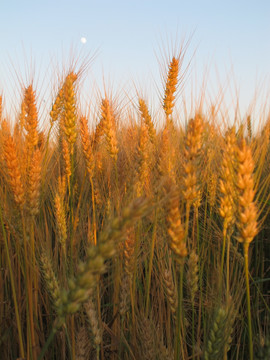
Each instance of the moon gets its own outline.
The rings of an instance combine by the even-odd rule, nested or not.
[[[84,37],[80,37],[82,38],[80,40],[82,44],[85,44],[87,41],[88,40]]]

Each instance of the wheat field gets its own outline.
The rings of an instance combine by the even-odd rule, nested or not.
[[[235,122],[218,121],[219,108],[214,106],[203,112],[200,105],[191,117],[179,122],[175,108],[181,75],[181,52],[168,59],[161,106],[163,124],[150,112],[151,104],[139,93],[127,111],[120,111],[114,97],[106,95],[97,101],[94,115],[89,116],[81,110],[78,101],[81,85],[81,73],[72,69],[63,72],[48,118],[46,130],[41,127],[38,107],[39,101],[33,83],[25,84],[17,113],[12,119],[5,117],[4,93],[1,97],[0,160],[0,360],[26,359],[31,360],[90,360],[121,359],[125,360],[232,359],[270,359],[270,295],[269,291],[270,271],[270,216],[270,117],[262,115],[260,119],[254,119],[252,114]]]

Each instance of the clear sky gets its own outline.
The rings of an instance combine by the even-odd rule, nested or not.
[[[264,0],[200,0],[175,1],[171,0],[72,0],[2,0],[0,15],[0,92],[4,92],[15,70],[23,77],[24,67],[30,68],[31,60],[35,62],[36,68],[43,77],[52,59],[61,60],[63,53],[68,64],[68,57],[71,47],[75,48],[75,55],[99,52],[91,66],[92,75],[101,87],[102,74],[118,88],[130,78],[131,84],[160,81],[158,58],[161,53],[160,47],[167,48],[171,41],[180,43],[183,38],[187,39],[193,33],[186,58],[187,63],[196,49],[191,66],[193,76],[200,78],[207,70],[212,88],[217,89],[219,81],[224,88],[227,75],[231,75],[231,82],[239,91],[242,103],[247,107],[252,98],[256,87],[269,91],[270,47],[270,0]],[[83,45],[80,40],[84,36],[88,41]],[[233,77],[231,71],[233,66]]]

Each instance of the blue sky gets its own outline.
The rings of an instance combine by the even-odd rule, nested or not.
[[[90,68],[91,76],[102,87],[102,75],[116,87],[120,87],[130,79],[131,86],[138,83],[143,88],[146,82],[155,82],[153,93],[160,87],[159,63],[157,57],[162,58],[162,48],[171,49],[170,42],[177,43],[193,34],[186,58],[187,63],[196,51],[192,61],[190,83],[202,78],[207,68],[209,76],[209,85],[216,93],[219,85],[225,88],[226,78],[230,75],[231,84],[238,89],[243,107],[247,107],[254,94],[255,88],[264,86],[265,91],[269,91],[270,37],[270,0],[216,1],[129,0],[121,1],[98,0],[94,1],[46,0],[2,0],[1,4],[0,21],[0,49],[0,92],[5,93],[5,89],[10,86],[9,82],[16,70],[23,79],[25,67],[31,72],[31,61],[35,62],[36,71],[40,73],[40,77],[47,75],[47,67],[64,56],[67,64],[71,46],[75,49],[73,53],[83,55],[97,51],[97,55]],[[86,45],[79,42],[82,36],[87,37]],[[168,55],[165,50],[164,56]],[[231,71],[233,66],[233,76]]]

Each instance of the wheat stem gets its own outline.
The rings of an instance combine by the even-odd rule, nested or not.
[[[57,329],[54,327],[53,327],[50,333],[48,338],[47,338],[46,342],[43,347],[38,357],[38,360],[42,360],[44,357],[54,337],[57,332]]]
[[[227,233],[226,229],[224,229],[223,234],[222,251],[221,257],[221,261],[219,277],[219,287],[220,297],[221,295],[222,284],[223,276],[223,269],[224,265],[225,257],[226,241]]]
[[[177,316],[176,333],[175,336],[176,344],[175,349],[176,347],[175,356],[175,360],[178,360],[180,357],[180,350],[181,352],[182,359],[184,359],[183,340],[183,288],[183,279],[184,265],[184,261],[181,262],[179,266],[180,266],[179,273],[178,303]]]
[[[244,243],[244,267],[245,271],[246,289],[246,297],[247,305],[248,319],[248,323],[249,343],[249,359],[252,360],[253,360],[253,343],[252,330],[251,315],[250,296],[249,280],[248,261],[248,255],[249,243]]]
[[[20,356],[23,358],[25,357],[22,334],[21,323],[18,307],[16,291],[14,278],[13,271],[13,270],[10,257],[8,244],[7,241],[5,227],[4,225],[1,205],[0,208],[0,218],[2,231],[7,257],[9,271],[12,291],[14,304],[17,327],[19,339]]]
[[[151,241],[150,256],[149,260],[147,277],[146,284],[146,316],[148,316],[149,306],[150,297],[151,277],[153,265],[153,261],[155,245],[156,238],[157,220],[158,215],[157,214],[157,208],[155,211],[155,218],[154,223],[152,236]]]

